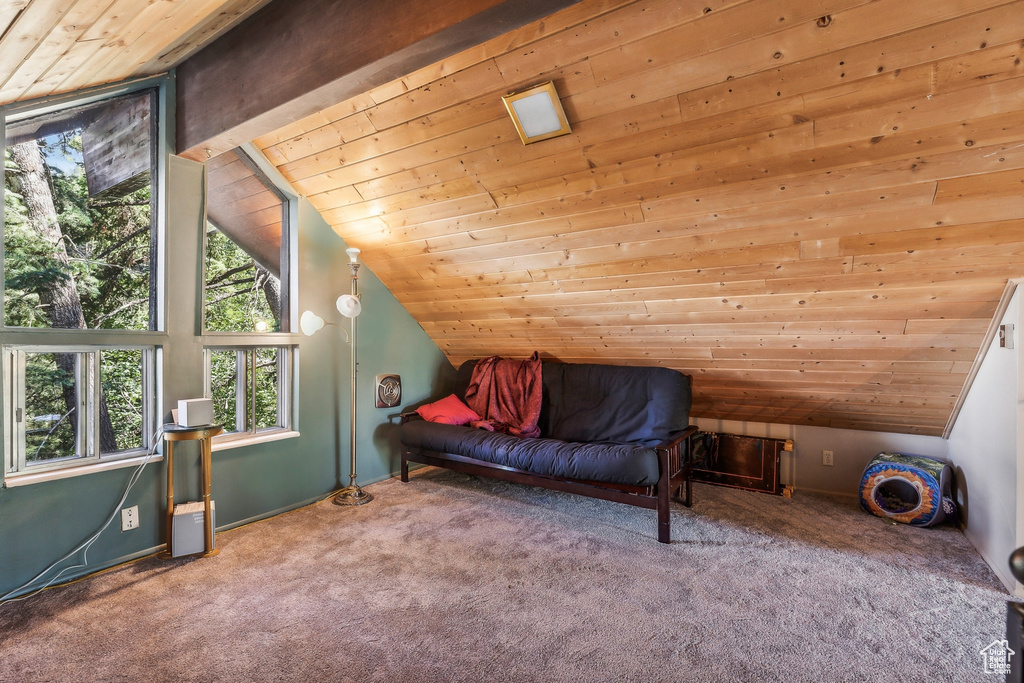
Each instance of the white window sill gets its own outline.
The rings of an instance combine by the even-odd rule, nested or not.
[[[36,472],[10,473],[6,475],[3,484],[4,488],[10,488],[63,479],[123,468],[138,466],[147,461],[147,453],[123,458]],[[230,435],[220,440],[214,438],[212,446],[214,452],[299,437],[300,432],[288,430],[278,430],[252,435]],[[148,457],[148,464],[163,461],[163,454],[157,453]]]
[[[296,431],[286,430],[275,430],[253,434],[230,434],[219,437],[215,437],[212,442],[212,450],[215,452],[264,443],[299,437],[300,433]]]
[[[145,462],[152,463],[162,461],[164,456],[157,453],[152,455],[144,454],[117,459],[36,472],[12,473],[6,475],[3,484],[5,488],[17,487],[50,481],[54,481],[83,475],[129,467],[137,467]]]

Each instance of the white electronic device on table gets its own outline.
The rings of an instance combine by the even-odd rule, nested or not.
[[[190,427],[208,425],[213,423],[213,404],[212,399],[206,398],[188,399],[178,401],[178,407],[176,411],[172,411],[174,420],[179,426],[186,427]]]

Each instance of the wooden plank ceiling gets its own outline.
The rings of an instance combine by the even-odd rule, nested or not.
[[[257,145],[367,263],[454,362],[494,354],[523,358],[534,350],[565,361],[665,365],[694,376],[694,416],[932,434],[943,433],[1008,279],[1024,275],[1024,3],[999,0],[585,0],[580,4],[255,140]],[[523,147],[501,103],[502,93],[554,79],[573,128],[572,135]]]
[[[139,76],[149,76],[165,71],[242,20],[270,0],[177,0],[173,2],[148,0],[1,0],[0,5],[0,104],[73,91]]]
[[[1024,3],[995,0],[585,0],[560,12],[346,101],[255,141],[364,259],[454,362],[494,353],[521,358],[534,350],[565,361],[664,364],[694,375],[695,416],[941,434],[951,415],[1008,278],[1024,276]],[[267,0],[8,0],[0,5],[0,105],[167,70],[264,4]],[[573,135],[523,147],[505,113],[501,94],[553,78],[572,123]]]

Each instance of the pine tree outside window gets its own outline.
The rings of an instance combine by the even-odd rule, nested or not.
[[[31,111],[9,114],[4,122],[3,329],[20,334],[6,334],[2,354],[5,401],[5,475],[15,475],[131,456],[148,450],[155,428],[155,345],[140,344],[139,334],[157,329],[158,244],[156,226],[156,179],[157,90],[149,89],[38,114]]]

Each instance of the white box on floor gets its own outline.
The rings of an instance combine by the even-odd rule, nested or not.
[[[203,502],[199,501],[175,505],[172,520],[172,530],[171,557],[177,557],[205,552],[205,507]],[[211,500],[211,528],[216,529],[215,502]]]
[[[193,399],[179,400],[178,405],[177,424],[181,426],[188,427],[207,425],[213,423],[213,406],[212,399],[203,398],[201,399]]]

